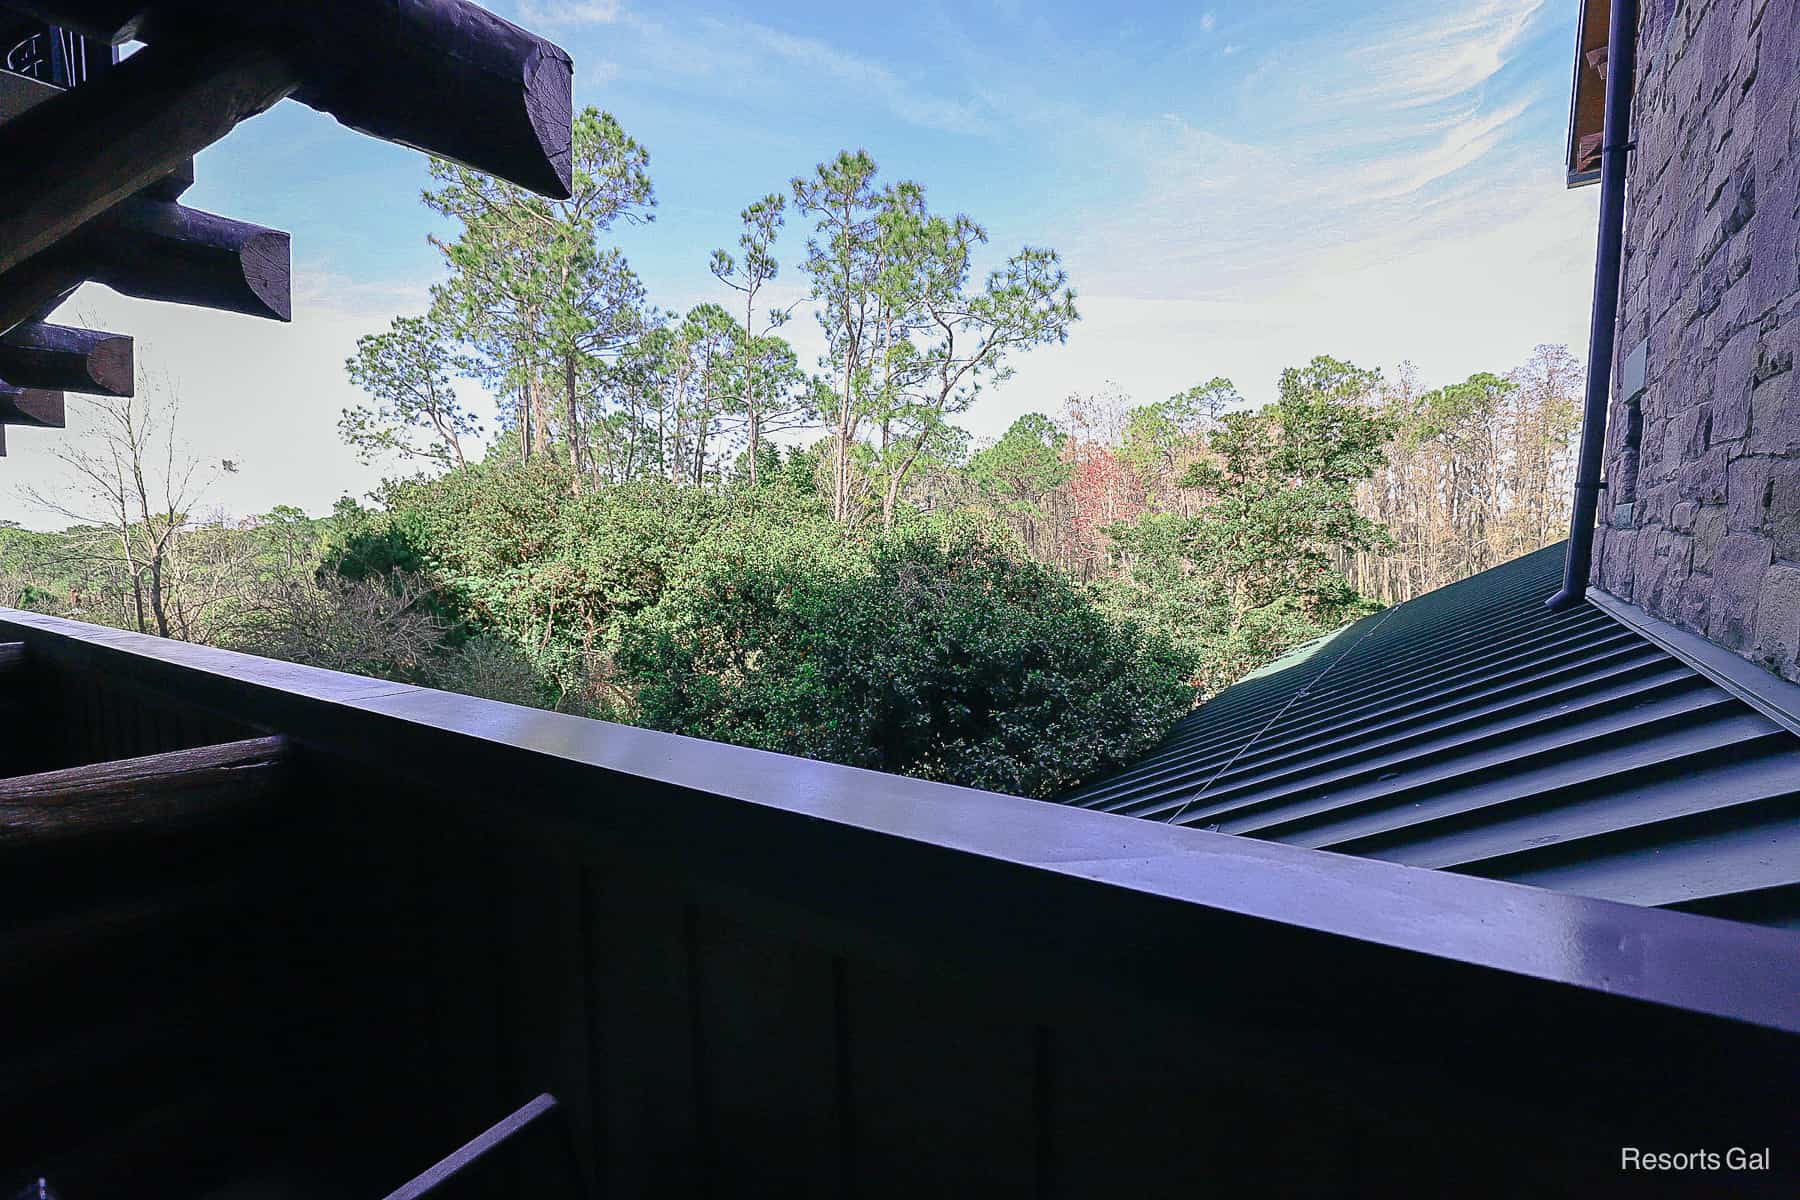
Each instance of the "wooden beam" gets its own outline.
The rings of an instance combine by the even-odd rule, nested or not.
[[[265,737],[189,750],[182,750],[0,780],[0,851],[88,839],[161,832],[208,823],[258,810],[276,795],[289,749],[285,738]]]
[[[171,201],[179,200],[196,182],[194,159],[189,158],[160,179],[141,191],[139,195],[152,199]]]
[[[573,63],[562,49],[467,0],[272,0],[226,5],[206,0],[26,0],[23,7],[44,19],[114,43],[135,35],[156,48],[162,41],[224,36],[278,49],[290,55],[306,76],[295,98],[332,115],[350,128],[454,160],[558,199],[569,195]]]
[[[78,240],[78,256],[84,277],[132,297],[194,305],[283,321],[291,320],[291,255],[289,234],[162,201],[134,197]]]
[[[134,342],[128,336],[37,322],[25,322],[0,337],[0,378],[18,387],[51,389],[115,396],[134,395]]]
[[[63,256],[41,255],[8,272],[0,273],[0,334],[8,333],[22,324],[46,317],[70,297],[84,280],[77,269]]]
[[[240,9],[306,32],[308,62],[320,63],[294,98],[330,114],[349,127],[462,163],[553,198],[567,198],[571,184],[572,61],[562,49],[465,0],[337,0],[323,5],[291,0]],[[330,12],[324,20],[314,13],[322,7]]]
[[[65,397],[62,391],[14,387],[0,381],[0,425],[16,425],[59,429],[65,427]]]
[[[140,51],[97,80],[62,93],[0,126],[0,162],[50,164],[43,170],[12,170],[0,175],[0,274],[53,246],[134,193],[162,179],[183,162],[290,93],[299,81],[295,68],[274,51],[258,45],[185,45],[174,41]]]
[[[290,239],[286,233],[144,197],[132,197],[55,249],[0,275],[0,331],[35,318],[85,281],[99,282],[132,297],[194,305],[283,321],[291,319]]]

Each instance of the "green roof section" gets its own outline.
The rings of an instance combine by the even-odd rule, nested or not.
[[[1202,705],[1145,758],[1063,798],[1066,803],[1145,819],[1461,873],[1535,884],[1583,895],[1800,927],[1800,737],[1647,636],[1593,604],[1553,614],[1542,603],[1560,581],[1563,547],[1557,544],[1371,616],[1288,654]]]

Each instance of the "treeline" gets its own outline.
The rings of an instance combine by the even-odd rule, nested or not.
[[[977,277],[985,231],[967,215],[934,213],[916,182],[881,183],[867,153],[846,152],[747,207],[737,246],[711,255],[722,299],[675,315],[656,308],[607,231],[653,214],[647,155],[605,113],[578,118],[574,197],[550,202],[457,167],[438,163],[426,202],[454,224],[431,307],[362,339],[346,369],[368,400],[342,414],[341,436],[367,458],[405,464],[365,505],[347,499],[322,519],[285,508],[248,520],[205,514],[209,478],[233,465],[198,463],[178,453],[171,396],[104,400],[91,439],[62,446],[70,487],[38,502],[73,522],[58,534],[0,527],[0,601],[236,649],[859,765],[1032,795],[1051,795],[1134,758],[1193,704],[1288,650],[1363,614],[1555,540],[1565,524],[1577,375],[1567,350],[1544,346],[1517,369],[1427,391],[1407,367],[1391,376],[1323,355],[1282,372],[1275,402],[1254,410],[1223,377],[1143,405],[1113,389],[1019,417],[999,438],[977,445],[955,419],[1033,347],[1065,339],[1078,313],[1055,251],[1025,246]],[[798,261],[827,349],[813,371],[780,334],[794,310],[769,301],[787,217],[804,223]],[[498,430],[482,431],[455,389],[473,377],[501,398]]]
[[[170,626],[227,648],[890,771],[1028,795],[1051,796],[1146,751],[1193,702],[1192,660],[1174,643],[1106,610],[1064,573],[1028,557],[1003,527],[975,512],[905,515],[892,530],[839,522],[815,480],[829,473],[828,457],[815,450],[772,459],[754,487],[741,480],[715,490],[655,479],[574,490],[570,465],[558,460],[475,462],[437,477],[392,484],[373,510],[346,501],[325,519],[283,509],[249,521],[189,521],[163,548],[164,606],[185,613],[210,596],[205,627]],[[0,602],[141,629],[123,557],[106,555],[107,529],[86,525],[55,534],[0,527]]]
[[[1496,537],[1558,537],[1557,497],[1505,486],[1536,461],[1567,473],[1567,355],[1545,350],[1508,378],[1487,375],[1432,393],[1325,356],[1283,373],[1276,403],[1251,411],[1223,379],[1141,407],[1115,392],[1068,402],[1058,419],[1028,413],[991,444],[941,461],[920,475],[885,523],[871,459],[853,459],[850,520],[838,518],[832,441],[763,450],[755,482],[742,459],[716,481],[580,482],[566,459],[493,454],[385,485],[371,508],[346,500],[323,519],[285,508],[246,521],[202,516],[206,469],[174,452],[175,434],[156,395],[100,402],[117,418],[60,453],[109,485],[88,490],[101,517],[52,534],[0,527],[0,601],[320,665],[868,766],[1029,794],[1050,795],[1142,753],[1191,703],[1293,647],[1379,606],[1344,573],[1362,563],[1402,580],[1418,561],[1376,516],[1380,505],[1438,521],[1429,564],[1446,578],[1508,548]],[[1469,439],[1522,438],[1492,455],[1461,457]]]
[[[1355,588],[1384,603],[1397,603],[1522,555],[1567,536],[1575,467],[1574,437],[1579,428],[1582,366],[1565,346],[1539,345],[1526,362],[1504,375],[1477,373],[1461,384],[1426,390],[1408,368],[1382,388],[1381,403],[1396,431],[1382,464],[1358,492],[1361,511],[1388,530],[1387,544],[1375,551],[1346,551],[1338,561]]]

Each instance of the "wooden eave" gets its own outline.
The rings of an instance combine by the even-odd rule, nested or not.
[[[1600,176],[1599,155],[1604,123],[1604,68],[1612,0],[1581,0],[1576,33],[1569,129],[1565,153],[1566,185],[1573,188],[1598,182]]]

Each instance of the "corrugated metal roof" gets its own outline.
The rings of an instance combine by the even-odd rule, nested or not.
[[[1369,617],[1241,682],[1184,718],[1164,744],[1131,766],[1064,799],[1082,807],[1654,906],[1674,906],[1775,923],[1800,925],[1800,738],[1610,615],[1586,605],[1555,615],[1542,605],[1560,580],[1563,548],[1558,544]]]

